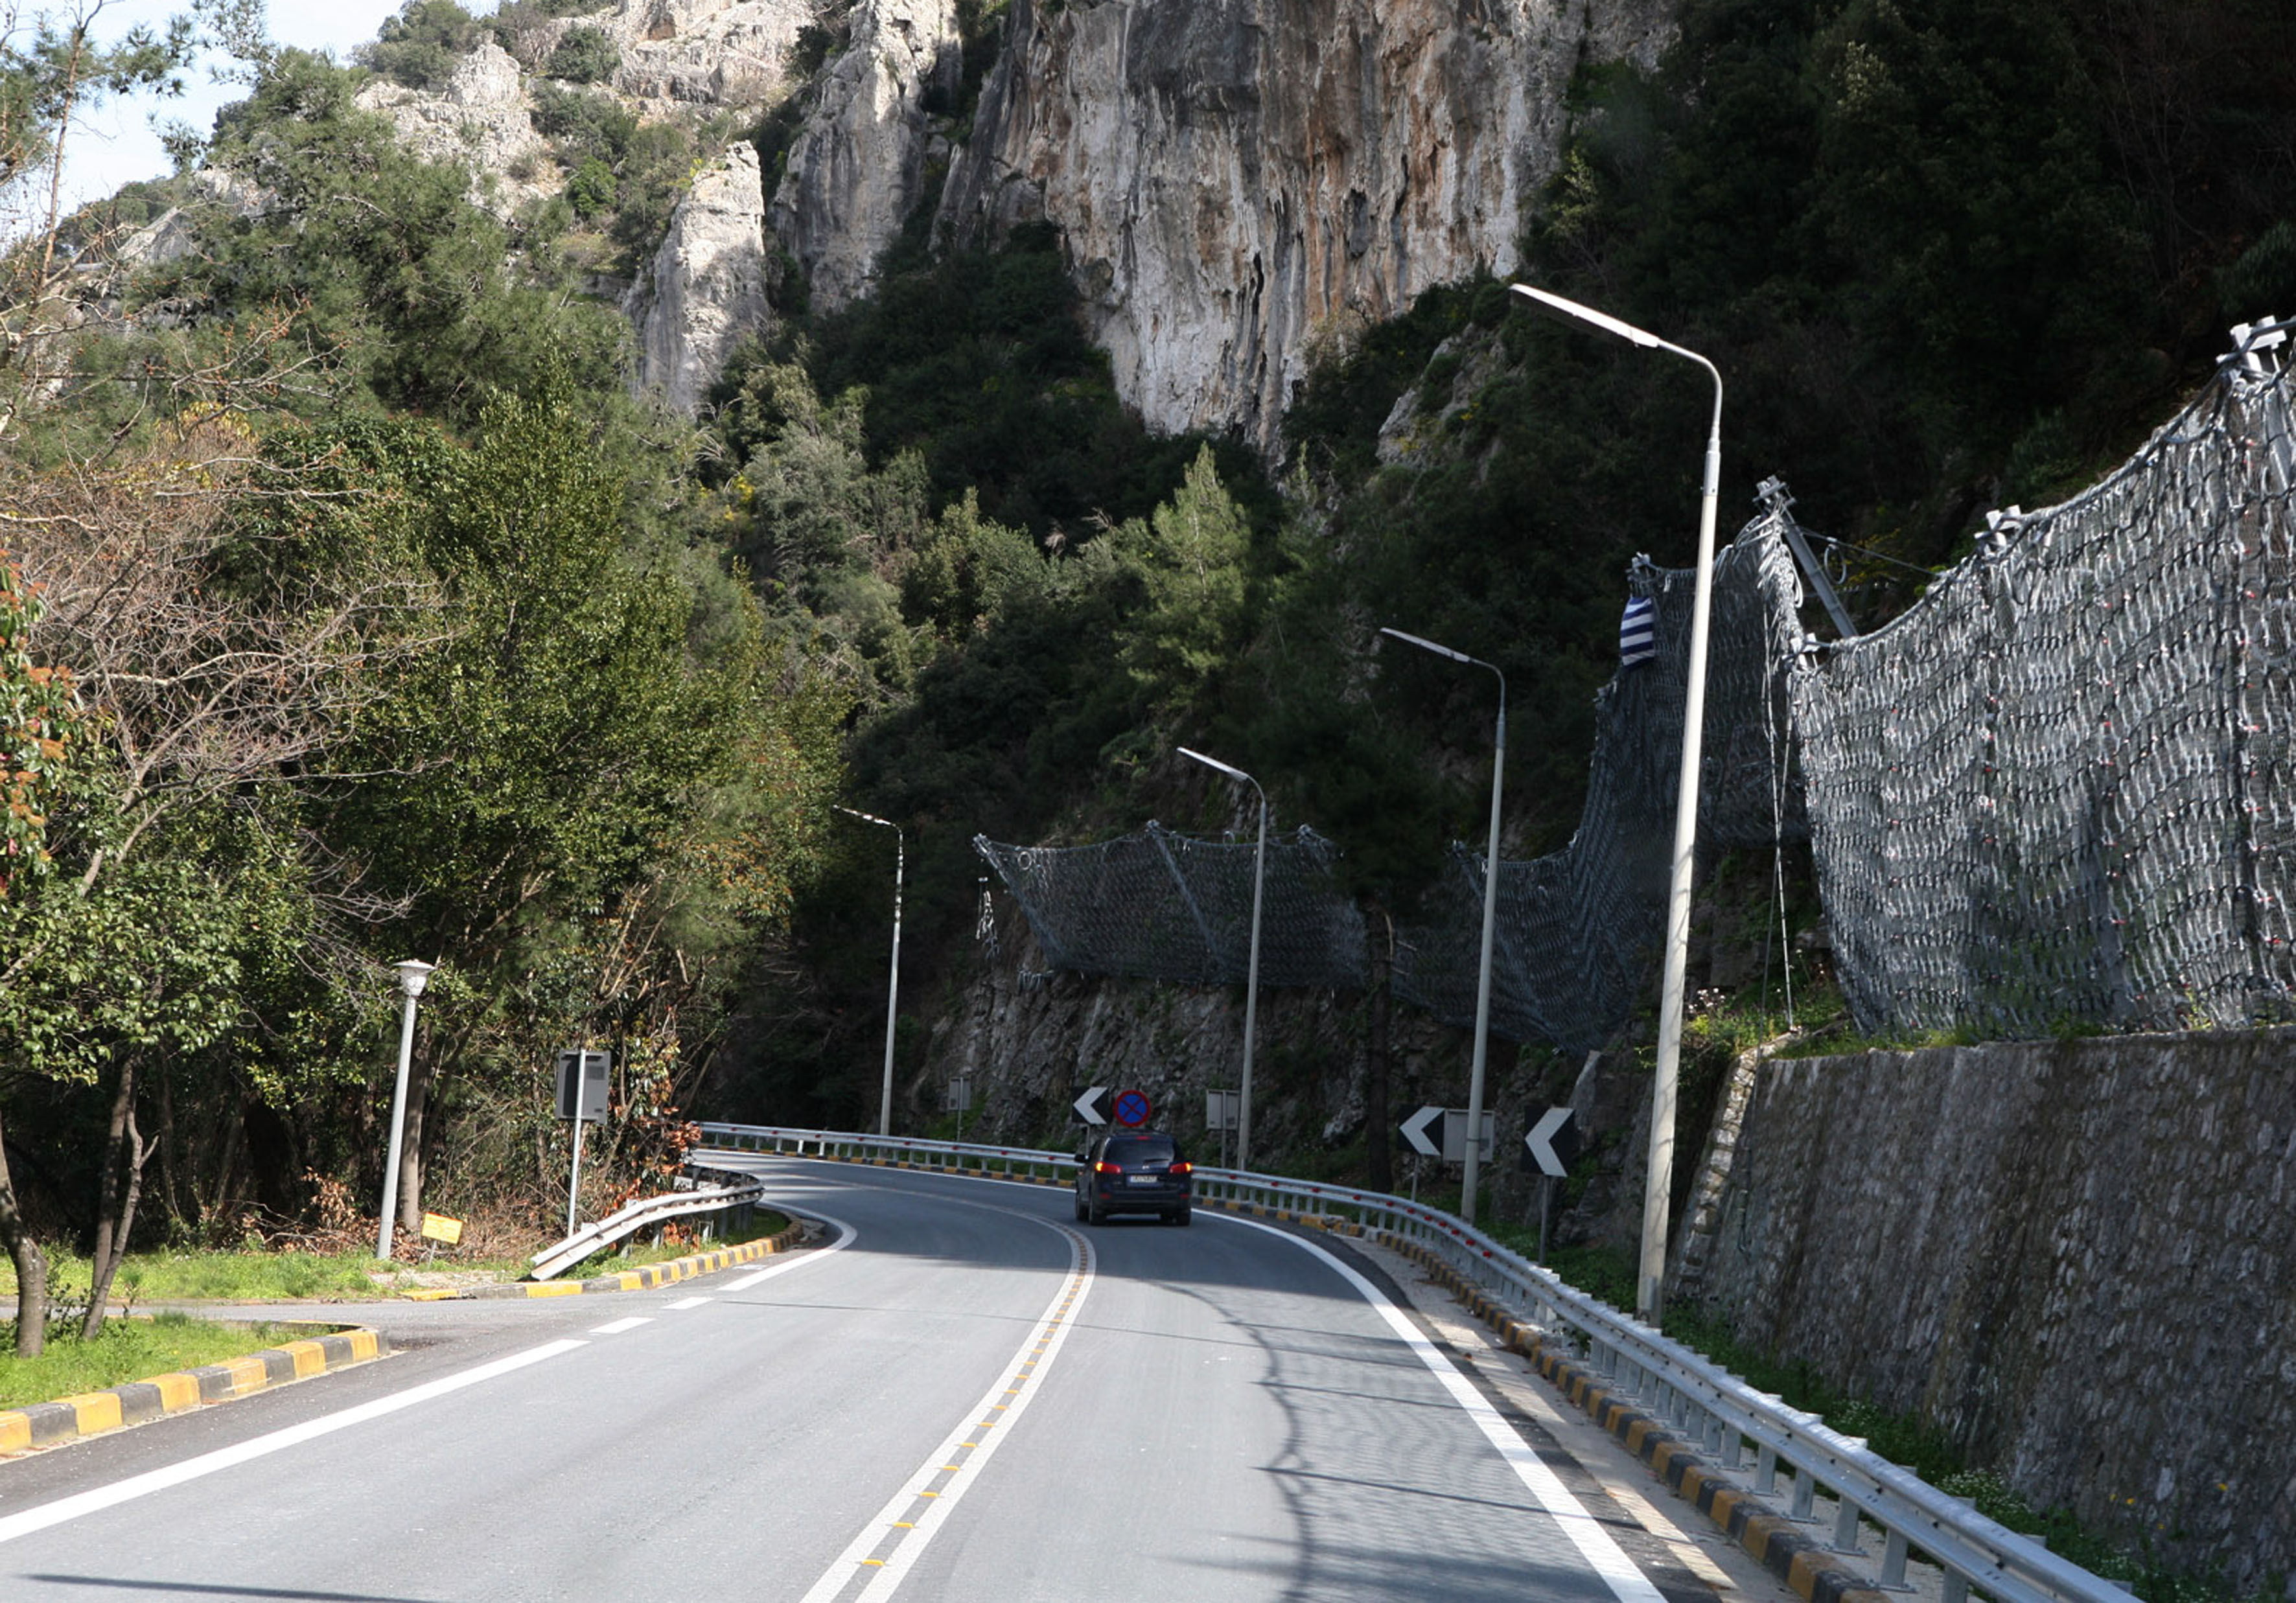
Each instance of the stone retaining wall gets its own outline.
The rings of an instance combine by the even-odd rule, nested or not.
[[[1683,1257],[1685,1294],[1726,1315],[1744,1341],[1807,1362],[1835,1385],[1929,1421],[1978,1463],[1991,1465],[2038,1507],[2068,1506],[2089,1526],[2192,1570],[2217,1571],[2243,1596],[2296,1584],[2296,1032],[2283,1030],[2007,1044],[1749,1064],[1742,1120],[1709,1146],[1710,1201]]]

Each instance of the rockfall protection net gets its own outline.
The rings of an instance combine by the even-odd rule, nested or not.
[[[2061,507],[1994,515],[1977,554],[1936,579],[1922,601],[1877,633],[1822,645],[1802,633],[1783,495],[1717,560],[1702,792],[1700,852],[1809,839],[1841,985],[1863,1028],[2029,1036],[2071,1023],[2173,1029],[2296,1018],[2296,410],[2278,356],[2292,324],[2243,325],[2222,376],[2117,473]],[[1692,574],[1636,561],[1629,587],[1655,600],[1659,658],[1622,670],[1599,696],[1597,739],[1580,828],[1562,853],[1502,866],[1491,1021],[1496,1034],[1584,1050],[1603,1044],[1646,997],[1661,925],[1679,745]],[[1245,977],[1251,846],[1195,841],[1151,827],[1115,842],[1062,851],[975,843],[1020,900],[1050,964],[1087,972],[1215,984]],[[1329,875],[1333,845],[1305,831],[1270,855],[1261,977],[1270,986],[1357,986],[1365,973],[1363,924]],[[1472,1022],[1479,964],[1482,856],[1461,846],[1423,921],[1399,932],[1393,991],[1455,1025]]]
[[[1653,961],[1660,942],[1676,808],[1694,569],[1663,570],[1639,558],[1630,574],[1629,589],[1655,601],[1659,656],[1620,671],[1597,696],[1596,738],[1579,827],[1564,849],[1533,861],[1501,861],[1493,968],[1492,1029],[1502,1035],[1583,1051],[1601,1046],[1649,995]],[[1798,578],[1777,529],[1767,517],[1757,521],[1716,559],[1700,799],[1700,854],[1797,838],[1803,832],[1784,705],[1785,668],[1800,640]],[[1479,975],[1483,856],[1462,845],[1452,851],[1454,872],[1430,899],[1423,920],[1400,932],[1391,980],[1393,994],[1452,1023],[1472,1023]]]
[[[1643,1000],[1661,923],[1678,763],[1693,570],[1661,570],[1638,558],[1628,587],[1655,601],[1659,656],[1620,671],[1598,697],[1598,737],[1580,828],[1563,851],[1528,863],[1502,863],[1491,1026],[1497,1035],[1587,1050],[1602,1043]],[[1019,901],[1050,966],[1088,973],[1198,983],[1242,983],[1246,977],[1253,845],[1200,841],[1155,826],[1095,846],[1018,847],[976,838],[976,846]],[[1767,519],[1717,559],[1702,811],[1702,846],[1765,844],[1800,830],[1784,724],[1784,674],[1800,638],[1792,562]],[[1362,916],[1331,876],[1334,844],[1303,829],[1289,844],[1270,843],[1259,973],[1263,986],[1362,986],[1367,970]],[[1398,930],[1392,992],[1452,1024],[1472,1024],[1479,973],[1482,858],[1462,846],[1422,921]]]
[[[1248,971],[1256,844],[1251,838],[1210,840],[1177,833],[1152,822],[1141,830],[1096,845],[1062,848],[1001,845],[976,836],[974,845],[1022,906],[1047,962],[1057,969],[1192,984],[1242,983]],[[1359,911],[1331,879],[1334,844],[1303,827],[1286,839],[1271,833],[1267,845],[1261,921],[1260,980],[1269,986],[1359,987],[1365,983],[1365,929]]]
[[[1842,986],[1863,1027],[2031,1035],[2070,1022],[2170,1029],[2284,1018],[2292,989],[2289,886],[2296,866],[2296,531],[2291,519],[2292,423],[2289,383],[2269,356],[2284,330],[2236,329],[2242,347],[2222,377],[2112,477],[2062,506],[1997,516],[1978,553],[1941,577],[1919,605],[1877,634],[1811,650],[1793,675],[1792,692],[1819,881]]]

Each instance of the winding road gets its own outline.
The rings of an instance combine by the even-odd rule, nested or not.
[[[762,1174],[778,1206],[824,1225],[816,1248],[651,1293],[371,1311],[403,1351],[389,1361],[0,1466],[0,1596],[16,1603],[128,1599],[314,1599],[332,1603],[521,1603],[528,1599],[951,1600],[1554,1599],[1557,1603],[1711,1603],[1718,1590],[1680,1565],[1592,1472],[1459,1356],[1378,1268],[1341,1244],[1204,1210],[1186,1230],[1144,1221],[1078,1226],[1062,1190],[765,1156],[718,1154],[712,1162]]]

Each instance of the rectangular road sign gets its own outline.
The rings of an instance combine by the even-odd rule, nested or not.
[[[1241,1096],[1240,1091],[1229,1089],[1213,1089],[1206,1092],[1206,1122],[1208,1130],[1213,1132],[1234,1132],[1239,1127]]]
[[[426,1211],[422,1215],[420,1232],[422,1237],[449,1245],[458,1245],[463,1231],[463,1221]]]
[[[556,1108],[558,1118],[601,1123],[606,1116],[611,1062],[611,1054],[599,1051],[564,1049],[556,1053]]]

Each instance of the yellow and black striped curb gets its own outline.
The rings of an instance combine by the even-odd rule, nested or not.
[[[785,1229],[771,1237],[585,1280],[551,1281],[522,1281],[407,1294],[420,1300],[458,1300],[476,1298],[539,1298],[643,1289],[671,1284],[791,1249],[801,1242],[806,1230],[803,1222],[794,1220]]]
[[[0,1413],[0,1452],[12,1453],[104,1433],[249,1394],[315,1375],[374,1360],[390,1353],[388,1340],[376,1330],[360,1328],[295,1341],[217,1365],[205,1366]]]
[[[1668,1432],[1660,1420],[1636,1411],[1607,1391],[1603,1378],[1546,1345],[1540,1329],[1519,1319],[1420,1244],[1382,1234],[1383,1245],[1415,1261],[1496,1334],[1505,1347],[1521,1355],[1560,1392],[1756,1560],[1808,1603],[1892,1603],[1892,1596],[1841,1561],[1843,1558],[1805,1533],[1807,1526],[1775,1511],[1724,1477],[1718,1467],[1694,1453],[1692,1444]]]

